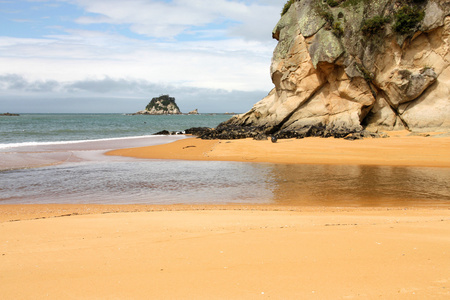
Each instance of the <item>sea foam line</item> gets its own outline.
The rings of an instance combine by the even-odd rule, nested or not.
[[[134,136],[126,137],[108,138],[101,139],[83,140],[60,141],[37,142],[32,142],[12,143],[8,143],[0,144],[0,149],[4,149],[20,147],[38,146],[59,145],[72,144],[76,144],[94,142],[104,142],[108,141],[127,140],[145,138],[160,138],[166,136],[160,135],[145,135],[143,136]]]

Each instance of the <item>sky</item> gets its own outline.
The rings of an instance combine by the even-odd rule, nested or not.
[[[144,109],[151,99],[166,93],[173,97],[183,113],[197,108],[200,112],[246,112],[273,88],[269,73],[272,54],[277,42],[272,39],[271,33],[279,19],[285,0],[119,0],[0,0],[0,112],[33,113],[127,113]]]

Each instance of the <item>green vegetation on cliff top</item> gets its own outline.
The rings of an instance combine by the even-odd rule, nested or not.
[[[288,0],[286,4],[284,6],[282,10],[281,15],[282,16],[287,12],[292,4],[293,4],[295,0]]]
[[[419,26],[425,16],[424,9],[420,7],[426,2],[426,0],[400,0],[399,2],[403,6],[395,12],[387,16],[375,16],[369,19],[365,20],[361,27],[361,30],[364,35],[373,35],[382,32],[385,28],[386,24],[390,23],[392,19],[395,21],[391,28],[399,34],[403,35],[410,34],[419,29]],[[368,2],[368,0],[318,0],[317,4],[321,7],[319,14],[322,18],[326,20],[330,27],[338,37],[343,35],[341,24],[334,24],[334,17],[330,9],[342,5],[342,7],[346,8]],[[288,0],[285,4],[281,12],[281,16],[287,13],[287,12],[293,3],[299,0]],[[327,6],[329,8],[325,8],[323,5]]]

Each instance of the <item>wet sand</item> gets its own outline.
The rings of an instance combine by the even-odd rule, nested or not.
[[[367,139],[351,141],[342,139],[324,138],[312,138],[279,140],[276,144],[268,140],[258,141],[251,139],[225,141],[213,140],[203,140],[195,138],[186,139],[167,144],[145,147],[123,149],[111,151],[106,154],[152,159],[214,160],[221,161],[264,162],[291,164],[329,164],[362,165],[412,166],[433,167],[450,167],[450,137],[436,137],[412,136],[405,132],[393,132],[389,138]]]
[[[266,299],[449,299],[450,292],[450,205],[413,206],[406,200],[391,207],[361,207],[250,205],[199,206],[179,205],[162,206],[140,205],[0,205],[0,283],[2,299],[59,299],[63,298],[114,299]],[[364,164],[449,167],[449,138],[409,137],[404,135],[387,139],[348,141],[329,139],[286,140],[273,144],[268,141],[206,141],[188,139],[165,145],[115,151],[111,153],[144,158],[162,158],[204,160],[231,160],[294,163]]]
[[[103,152],[113,149],[118,149],[128,147],[135,147],[161,144],[174,141],[179,139],[186,138],[183,136],[148,136],[144,137],[116,138],[111,139],[87,141],[56,142],[38,143],[25,146],[14,144],[10,147],[0,148],[0,171],[7,170],[34,168],[44,167],[61,164],[67,162],[75,162],[97,160],[99,156],[103,156]]]

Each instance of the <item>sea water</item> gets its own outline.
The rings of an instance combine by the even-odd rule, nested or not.
[[[161,130],[180,131],[192,127],[214,127],[231,117],[226,115],[132,116],[116,114],[32,114],[18,117],[0,117],[0,204],[47,203],[145,204],[228,204],[232,203],[298,205],[367,206],[431,205],[447,205],[450,201],[450,172],[448,168],[425,168],[353,165],[345,166],[317,165],[285,165],[281,164],[137,159],[103,155],[107,150],[152,145],[171,142],[187,137],[183,135],[165,136],[150,135]]]
[[[17,117],[12,117],[0,116],[0,149],[13,146],[33,145],[45,143],[82,141],[89,140],[148,136],[163,130],[176,131],[181,131],[193,127],[214,127],[231,117],[229,115],[221,114],[179,115],[137,115],[115,114],[23,114]]]

